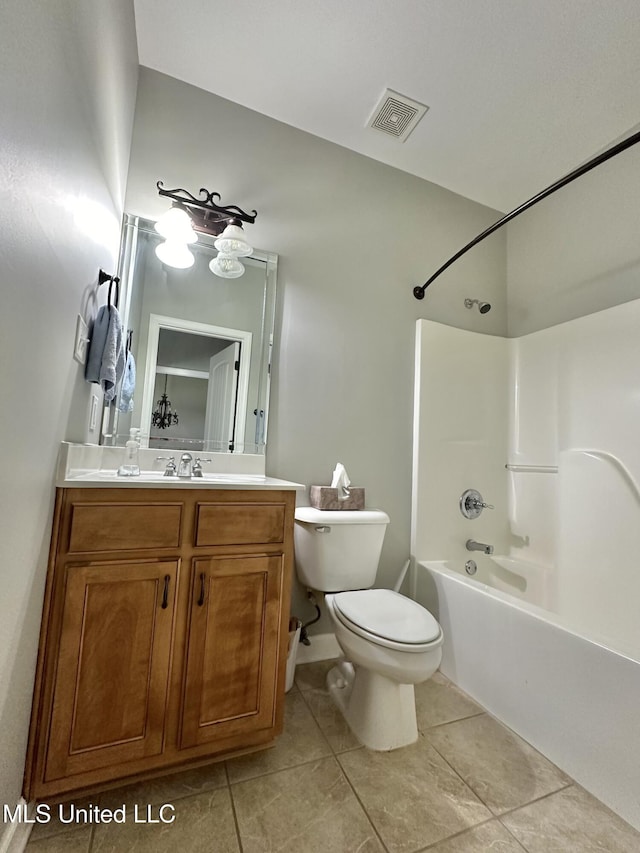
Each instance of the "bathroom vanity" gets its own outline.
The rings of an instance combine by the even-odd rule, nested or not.
[[[57,491],[25,779],[25,795],[28,800],[51,798],[168,772],[268,746],[282,729],[290,595],[293,560],[293,520],[296,484],[263,477],[177,482],[123,482],[98,474],[66,482]]]

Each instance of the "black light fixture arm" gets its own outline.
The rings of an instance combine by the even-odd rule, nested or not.
[[[472,248],[504,225],[542,200],[592,169],[605,162],[625,150],[640,142],[640,130],[590,160],[558,180],[501,218],[467,244],[455,254],[445,263],[421,286],[413,287],[413,295],[420,300],[424,298],[427,287],[457,260]]]
[[[216,192],[211,192],[202,187],[198,193],[205,198],[198,198],[183,188],[165,189],[162,181],[157,181],[157,188],[160,195],[171,199],[188,207],[194,206],[203,210],[215,213],[218,220],[239,220],[250,224],[254,223],[257,216],[257,210],[248,213],[235,205],[222,206],[216,203],[213,199],[221,200],[221,195]]]

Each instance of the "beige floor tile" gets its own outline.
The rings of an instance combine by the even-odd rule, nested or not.
[[[486,820],[492,816],[489,811],[429,744],[422,735],[416,744],[389,753],[375,752],[363,748],[340,754],[338,759],[373,824],[391,853],[407,853],[418,850]]]
[[[439,673],[435,673],[429,680],[415,686],[416,708],[418,727],[421,732],[433,726],[461,719],[482,713],[484,709],[475,703],[447,679]]]
[[[25,849],[27,853],[88,853],[92,828],[89,826],[82,826],[69,831],[63,832],[52,837],[42,837],[38,839],[33,839],[33,834]]]
[[[320,730],[300,693],[293,693],[286,696],[284,729],[273,748],[252,754],[231,759],[227,763],[230,781],[235,782],[312,761],[331,754],[331,748]]]
[[[336,664],[337,660],[332,659],[313,663],[298,665],[295,672],[295,683],[301,691],[312,689],[326,689],[326,677],[329,670]]]
[[[337,753],[360,747],[361,745],[351,730],[329,694],[325,690],[315,689],[304,690],[303,696],[321,730],[327,739],[333,751]]]
[[[104,824],[96,826],[91,853],[153,853],[213,853],[239,853],[239,849],[229,789],[223,788],[179,800],[175,804],[175,822],[171,824],[135,824],[132,815],[128,811],[126,824]]]
[[[280,853],[382,853],[383,849],[371,825],[334,758],[328,758],[303,767],[286,770],[264,777],[232,785],[231,790],[235,805],[243,853],[266,853],[271,850]]]
[[[502,821],[530,853],[606,853],[637,853],[640,849],[640,833],[582,789],[572,786],[502,817]]]
[[[567,785],[570,780],[548,760],[511,731],[489,716],[482,715],[428,730],[426,736],[446,760],[495,814],[500,814],[532,801]]]
[[[136,803],[144,805],[159,805],[172,802],[180,798],[225,786],[227,781],[224,763],[219,762],[207,766],[152,779],[105,792],[99,795],[100,807],[112,809],[120,807],[125,803],[132,804]]]
[[[525,853],[524,849],[502,825],[496,819],[428,848],[428,853]]]
[[[29,839],[33,841],[54,836],[63,833],[67,833],[82,826],[86,825],[86,821],[82,823],[69,823],[77,814],[76,809],[85,809],[99,804],[99,795],[97,794],[92,798],[85,798],[69,800],[60,804],[53,804],[48,806],[49,822],[34,824]]]

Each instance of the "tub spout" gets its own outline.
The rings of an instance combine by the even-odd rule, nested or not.
[[[478,542],[472,539],[468,539],[466,543],[466,549],[469,551],[480,551],[488,555],[493,554],[494,549],[492,545],[490,545]]]

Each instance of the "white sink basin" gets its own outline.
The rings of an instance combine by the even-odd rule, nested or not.
[[[202,477],[181,478],[176,476],[165,476],[163,470],[156,471],[142,470],[139,476],[127,477],[118,475],[116,470],[103,470],[77,472],[69,476],[68,480],[98,485],[102,484],[117,487],[138,486],[149,485],[165,487],[190,488],[219,486],[229,488],[254,488],[303,487],[298,484],[294,484],[261,475],[203,472]]]
[[[140,475],[135,477],[127,477],[119,476],[115,470],[101,470],[84,475],[88,478],[97,478],[101,480],[108,480],[125,483],[130,482],[150,482],[155,483],[160,482],[164,485],[174,484],[178,485],[188,483],[218,483],[243,485],[263,483],[266,478],[261,475],[203,473],[202,477],[181,478],[176,476],[166,477],[163,471],[141,471]]]
[[[232,474],[203,473],[202,478],[192,478],[192,481],[197,482],[201,481],[208,482],[220,482],[244,484],[249,484],[261,483],[265,481],[265,476],[261,475]]]

